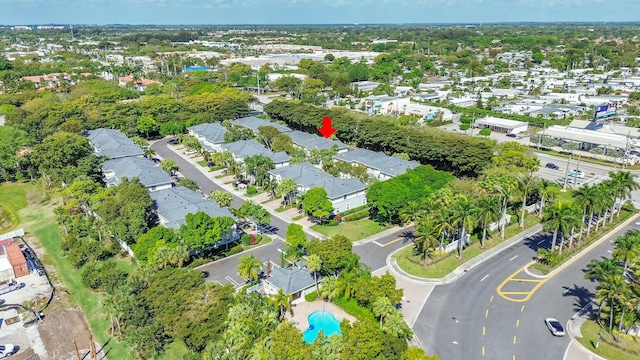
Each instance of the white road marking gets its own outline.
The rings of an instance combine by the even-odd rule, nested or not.
[[[225,279],[233,284],[235,288],[236,287],[240,285],[240,284],[235,281],[234,279],[229,276],[226,276]]]
[[[372,240],[373,243],[381,247],[383,247],[385,246],[381,244],[374,240],[373,242]]]
[[[542,240],[537,243],[539,245],[544,242],[546,241],[544,240]]]
[[[457,341],[453,341],[453,344],[458,344],[458,342]]]
[[[488,273],[487,275],[486,275],[480,280],[481,282],[485,280],[489,275]]]
[[[515,255],[515,256],[508,260],[511,261],[517,258],[518,256],[519,255]]]
[[[612,251],[611,250],[607,250],[608,253],[612,253]]]

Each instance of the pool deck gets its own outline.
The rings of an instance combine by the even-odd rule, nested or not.
[[[341,322],[344,318],[352,323],[356,322],[356,318],[348,314],[342,309],[330,302],[325,302],[324,300],[318,299],[312,302],[307,302],[303,299],[299,302],[293,302],[292,311],[293,309],[293,316],[289,313],[286,314],[286,319],[293,322],[297,328],[298,328],[302,331],[306,330],[309,326],[307,316],[312,312],[318,310],[327,310],[334,314],[337,319]]]

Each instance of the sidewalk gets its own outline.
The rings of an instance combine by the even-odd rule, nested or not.
[[[567,348],[564,355],[563,360],[582,360],[586,359],[593,360],[606,360],[587,349],[574,338],[578,337],[582,337],[581,330],[580,332],[581,327],[588,319],[593,312],[598,310],[594,306],[593,302],[590,302],[577,313],[567,322],[566,329],[567,333],[571,339],[571,342]]]

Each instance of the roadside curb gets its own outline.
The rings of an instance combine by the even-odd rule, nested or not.
[[[578,341],[577,342],[576,337],[583,337],[580,330],[582,325],[589,319],[584,315],[588,312],[593,311],[594,302],[592,300],[582,308],[573,316],[568,320],[565,326],[566,329],[571,341],[563,356],[563,360],[582,358],[586,355],[591,360],[606,360],[606,359],[594,353]],[[577,350],[570,351],[573,346],[577,347]]]
[[[386,262],[390,269],[396,274],[404,277],[409,280],[424,283],[442,285],[451,283],[457,280],[467,272],[493,257],[514,244],[541,231],[542,229],[542,224],[537,224],[530,228],[509,239],[464,263],[459,266],[447,275],[439,279],[418,277],[407,273],[398,266],[397,262],[393,256],[398,252],[413,244],[405,246],[388,255]]]

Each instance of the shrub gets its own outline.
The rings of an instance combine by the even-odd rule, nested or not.
[[[488,128],[484,128],[479,131],[479,135],[486,136],[492,135],[491,134],[491,130]]]
[[[343,217],[343,221],[349,222],[358,220],[363,219],[369,216],[369,211],[367,210],[363,210],[365,211],[362,211],[349,215]]]
[[[227,256],[231,256],[242,252],[244,250],[242,246],[238,245],[236,246],[235,246],[228,251]]]
[[[464,124],[460,124],[459,128],[461,129],[459,130],[465,131],[470,129],[470,124],[466,124],[462,123]]]
[[[256,242],[256,236],[253,234],[252,233],[249,237],[249,245],[254,245]]]
[[[311,302],[317,299],[319,295],[318,294],[316,291],[314,291],[310,293],[306,295],[305,294],[305,299],[307,302]]]
[[[473,122],[473,117],[466,115],[462,115],[460,119],[460,122],[464,124],[469,124]]]
[[[326,224],[328,226],[337,226],[339,224],[338,221],[332,219],[332,220],[327,221]]]
[[[255,186],[249,186],[248,188],[247,186],[246,194],[249,195],[253,195],[257,193],[257,190]]]
[[[242,244],[246,246],[250,245],[250,236],[246,234],[244,234],[241,238],[241,240]]]
[[[352,298],[346,300],[342,297],[336,297],[331,301],[341,308],[346,312],[361,321],[371,321],[375,322],[376,318],[372,311],[367,308],[360,305],[356,299]]]
[[[363,205],[339,213],[338,215],[344,217],[344,216],[358,212],[359,212],[362,210],[369,209],[369,205]]]

